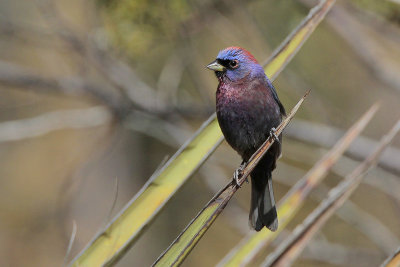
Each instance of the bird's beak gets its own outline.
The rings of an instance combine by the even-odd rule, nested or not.
[[[220,64],[215,60],[216,61],[214,61],[208,65],[207,66],[208,69],[215,71],[223,72],[225,69],[225,67],[224,66]]]

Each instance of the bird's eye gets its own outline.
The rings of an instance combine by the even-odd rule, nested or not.
[[[231,60],[229,63],[229,67],[233,69],[237,68],[239,64],[238,65],[238,60]]]

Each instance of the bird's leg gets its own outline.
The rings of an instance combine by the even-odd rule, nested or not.
[[[270,131],[270,135],[274,140],[280,144],[280,142],[278,136],[276,134],[276,130],[273,126]]]
[[[236,169],[233,176],[234,176],[234,180],[233,178],[235,185],[236,183],[236,186],[240,187],[239,180],[243,174],[244,167],[246,166],[246,162],[244,161],[242,161],[241,165]],[[248,184],[248,180],[246,177],[246,181]]]

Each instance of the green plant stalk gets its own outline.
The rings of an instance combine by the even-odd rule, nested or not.
[[[223,138],[214,114],[204,123],[191,139],[187,141],[163,167],[153,175],[140,191],[129,201],[119,214],[117,214],[110,224],[96,236],[78,256],[73,262],[71,266],[101,266],[114,263],[124,254],[139,236],[152,219],[173,195],[183,184],[187,178],[198,168],[223,140]]]

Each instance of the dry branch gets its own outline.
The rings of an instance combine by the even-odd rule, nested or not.
[[[54,94],[61,93],[73,96],[85,94],[93,97],[100,102],[108,106],[111,110],[117,114],[123,113],[128,108],[126,102],[121,98],[116,97],[114,94],[109,94],[112,90],[111,88],[101,84],[83,79],[79,77],[71,77],[51,78],[43,77],[28,70],[20,66],[8,62],[0,61],[0,84],[2,85],[20,88],[27,89],[40,93],[45,93]]]
[[[382,263],[381,267],[396,267],[400,266],[400,247],[391,255]]]
[[[400,243],[399,239],[394,232],[378,219],[362,209],[359,205],[349,200],[336,212],[336,215],[350,226],[356,229],[363,234],[370,240],[377,245],[380,249],[386,253],[391,253],[393,247]],[[329,191],[328,187],[321,183],[311,194],[311,198],[316,201],[320,202],[327,196]],[[295,177],[285,176],[277,176],[277,182],[285,184],[289,187],[293,186],[297,180]],[[293,168],[295,167],[287,165],[283,168]]]
[[[94,127],[103,125],[111,121],[112,117],[109,111],[103,107],[98,106],[91,108],[49,112],[32,118],[18,120],[12,121],[0,122],[0,142],[18,141],[23,139],[37,137],[53,131],[64,129],[74,129]]]
[[[285,136],[298,141],[304,142],[322,147],[331,147],[344,133],[344,131],[330,126],[315,123],[303,120],[295,120],[285,131]],[[361,160],[371,153],[372,149],[378,142],[370,138],[359,136],[348,149],[345,154],[354,159]],[[384,169],[389,171],[397,175],[400,175],[400,164],[397,162],[400,157],[400,150],[394,147],[388,147],[379,159],[378,165]]]
[[[376,266],[380,263],[382,256],[379,251],[373,249],[357,248],[350,246],[345,246],[333,243],[329,243],[325,241],[320,241],[314,240],[310,242],[304,251],[301,256],[302,259],[321,262],[329,264],[336,266]]]

